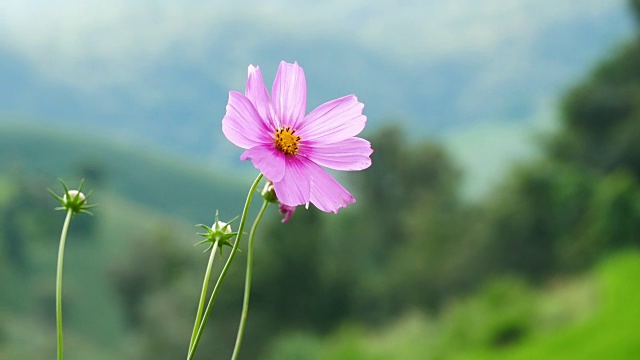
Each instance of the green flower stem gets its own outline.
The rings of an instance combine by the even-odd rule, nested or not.
[[[190,341],[189,349],[193,348],[193,344],[199,327],[202,319],[202,315],[207,294],[208,285],[210,280],[211,271],[213,266],[215,256],[218,249],[218,243],[217,239],[213,244],[210,250],[210,254],[207,267],[205,273],[203,284],[197,311],[195,322]]]
[[[69,209],[66,216],[63,227],[60,239],[59,249],[57,262],[56,285],[56,311],[57,333],[57,360],[63,360],[63,343],[62,320],[62,276],[65,244],[70,221],[73,215],[73,210]]]
[[[256,231],[259,224],[270,201],[265,200],[252,226],[250,234],[248,246],[247,261],[245,284],[245,288],[241,318],[234,349],[232,356],[232,360],[236,360],[240,349],[248,312],[250,292],[252,273],[253,251],[254,240]]]
[[[215,285],[211,295],[194,341],[193,346],[191,346],[187,359],[192,360],[199,343],[213,304],[218,293],[221,285],[229,269],[230,265],[234,258],[241,240],[249,209],[253,196],[258,185],[263,176],[261,172],[254,181],[247,196],[241,218],[237,235],[229,256],[225,264]]]

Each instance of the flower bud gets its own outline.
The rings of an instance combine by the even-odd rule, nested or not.
[[[211,227],[202,224],[197,226],[202,228],[207,232],[198,234],[205,238],[204,240],[195,245],[206,243],[210,244],[206,251],[212,250],[216,243],[222,253],[222,246],[233,246],[230,242],[231,238],[237,235],[237,233],[233,232],[230,223],[225,222],[218,220],[218,211],[216,211],[215,220]],[[232,223],[235,219],[231,221]]]
[[[93,214],[88,209],[95,207],[97,204],[87,205],[88,199],[92,192],[86,195],[81,192],[85,180],[81,180],[78,190],[69,190],[65,183],[61,179],[60,182],[65,190],[61,197],[52,190],[48,189],[52,196],[56,198],[61,206],[54,209],[59,210],[70,211],[74,215],[78,213],[85,213],[91,215]]]
[[[213,230],[214,236],[219,236],[220,238],[224,237],[224,236],[232,233],[231,225],[225,222],[221,221],[217,221],[212,225],[211,229]]]
[[[277,203],[279,202],[275,192],[273,184],[271,181],[267,181],[262,191],[261,190],[261,195],[267,202],[272,203]]]
[[[77,190],[69,190],[68,192],[69,198],[67,198],[67,194],[63,194],[63,200],[66,202],[71,201],[75,201],[80,204],[84,204],[86,202],[86,198],[85,195]]]

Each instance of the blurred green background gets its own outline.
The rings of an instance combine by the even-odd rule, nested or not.
[[[198,246],[195,223],[211,224],[217,208],[227,221],[238,215],[256,169],[238,160],[239,151],[224,139],[220,126],[229,89],[243,91],[248,63],[260,65],[269,84],[281,59],[300,62],[307,75],[310,109],[330,99],[354,92],[365,104],[368,126],[363,135],[374,145],[373,165],[365,171],[338,175],[358,201],[337,215],[299,208],[290,222],[283,224],[272,206],[257,238],[251,307],[241,359],[640,359],[640,181],[640,78],[639,1],[605,0],[539,2],[528,0],[358,2],[354,1],[242,3],[89,1],[67,0],[53,4],[43,1],[8,1],[0,13],[0,359],[50,359],[55,351],[54,285],[58,240],[63,218],[47,188],[60,192],[59,176],[72,186],[84,178],[97,206],[94,217],[79,216],[72,222],[65,263],[64,298],[65,356],[69,359],[177,359],[185,357],[207,257]],[[240,314],[245,257],[241,251],[219,296],[196,359],[225,358],[231,354]]]

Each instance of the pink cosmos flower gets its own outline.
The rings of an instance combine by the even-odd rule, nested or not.
[[[263,81],[259,67],[249,66],[245,95],[231,90],[222,125],[223,133],[232,143],[247,150],[241,155],[241,160],[251,160],[254,166],[263,173],[265,177],[273,183],[275,192],[281,204],[291,207],[312,203],[322,211],[335,213],[341,208],[356,201],[352,195],[321,167],[350,171],[361,170],[370,166],[372,149],[369,141],[356,137],[363,129],[367,118],[362,113],[364,105],[352,94],[325,103],[306,115],[306,82],[303,70],[297,63],[290,64],[283,61],[279,67],[270,96]]]

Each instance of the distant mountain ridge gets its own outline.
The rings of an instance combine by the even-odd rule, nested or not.
[[[43,184],[42,193],[46,195],[46,185],[58,190],[57,178],[63,178],[70,187],[76,186],[80,178],[85,178],[87,190],[95,190],[98,200],[103,192],[118,195],[127,201],[189,222],[211,224],[216,210],[227,217],[232,217],[241,212],[246,192],[254,174],[247,176],[248,171],[226,171],[221,165],[214,168],[195,160],[190,160],[157,152],[157,148],[148,152],[138,147],[127,146],[111,139],[102,139],[92,136],[79,136],[68,133],[23,127],[0,126],[0,163],[4,164],[0,170],[0,176],[29,178],[31,182]]]

